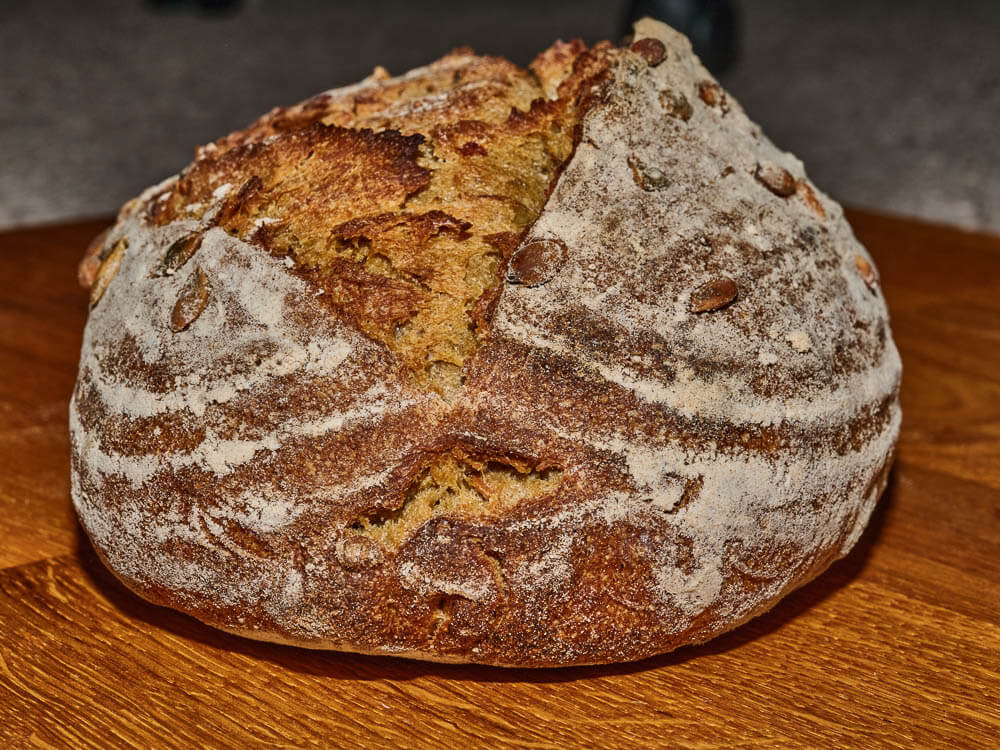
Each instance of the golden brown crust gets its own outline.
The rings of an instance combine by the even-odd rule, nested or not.
[[[508,261],[492,238],[504,235],[519,236],[537,216],[560,169],[569,155],[588,87],[607,71],[609,47],[589,51],[577,43],[558,46],[535,62],[535,75],[504,60],[457,51],[427,68],[399,79],[375,77],[349,94],[329,93],[292,108],[275,110],[247,129],[200,150],[193,165],[147,205],[150,222],[161,227],[185,217],[203,218],[217,191],[225,193],[224,203],[207,223],[291,260],[324,294],[328,308],[399,354],[413,374],[415,387],[429,387],[448,398],[460,384],[460,368],[477,346],[477,315],[499,283],[498,269]]]
[[[361,84],[270,113],[245,130],[203,148],[187,171],[128,205],[94,257],[102,259],[71,412],[74,500],[82,522],[106,564],[136,593],[235,633],[314,647],[505,665],[545,666],[635,659],[704,640],[759,613],[852,547],[886,481],[898,424],[899,366],[874,268],[832,202],[811,188],[798,163],[766,141],[691,55],[685,40],[664,27],[642,23],[632,49],[557,43],[526,70],[461,50],[398,79],[378,72]]]

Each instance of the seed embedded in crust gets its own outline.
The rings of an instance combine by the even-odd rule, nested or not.
[[[208,278],[199,266],[186,285],[184,290],[173,307],[171,315],[171,328],[173,332],[180,332],[187,328],[199,317],[207,302],[209,294]]]
[[[696,313],[709,312],[718,310],[732,303],[738,296],[738,287],[734,280],[727,277],[720,277],[702,284],[692,292],[690,303],[690,310]]]
[[[854,260],[857,271],[867,286],[874,292],[878,284],[878,276],[873,266],[861,254],[856,254]]]
[[[764,162],[757,165],[754,174],[756,179],[773,193],[781,197],[790,197],[796,190],[796,180],[788,171],[778,165],[771,162]]]
[[[168,248],[161,262],[154,273],[155,276],[168,276],[173,274],[181,268],[195,253],[201,247],[203,236],[199,231],[184,236],[172,243]]]
[[[112,250],[97,271],[90,293],[90,308],[95,307],[104,295],[109,285],[119,270],[120,264],[128,245],[127,239],[122,238],[115,245]]]
[[[628,164],[633,173],[633,178],[636,184],[644,190],[649,192],[669,187],[670,182],[666,174],[657,168],[652,166],[646,165],[636,158],[632,157],[628,159]]]
[[[669,116],[685,121],[689,120],[693,113],[693,107],[685,96],[680,93],[667,90],[661,93],[659,99],[664,112]]]
[[[698,86],[698,95],[705,104],[711,107],[717,107],[721,109],[724,114],[728,112],[729,107],[725,93],[720,85],[712,81],[702,81]]]
[[[379,555],[378,544],[371,538],[361,535],[351,535],[343,539],[336,545],[335,552],[336,558],[343,568],[349,571],[358,571],[379,563]]]
[[[826,218],[825,210],[812,189],[804,179],[799,179],[796,184],[796,193],[803,201],[819,218],[824,219]]]
[[[103,249],[105,241],[110,230],[110,226],[97,235],[91,242],[78,266],[78,282],[84,288],[90,288],[93,283],[101,264],[101,260],[100,255]]]
[[[631,46],[631,50],[643,57],[650,66],[655,66],[661,63],[665,59],[666,53],[666,47],[660,40],[652,38],[645,38],[635,42]]]
[[[566,261],[568,253],[565,243],[556,239],[538,239],[528,243],[515,253],[511,261],[506,277],[509,282],[531,287],[543,284],[550,280]]]

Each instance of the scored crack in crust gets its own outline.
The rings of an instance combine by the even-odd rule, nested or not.
[[[797,159],[776,149],[694,58],[685,39],[659,23],[642,21],[630,47],[557,43],[526,69],[463,50],[395,79],[379,69],[365,81],[268,114],[246,129],[199,149],[191,166],[124,207],[115,226],[88,249],[79,273],[91,290],[91,307],[70,414],[73,499],[83,525],[109,569],[141,596],[245,636],[312,647],[504,665],[545,666],[631,660],[708,639],[760,613],[851,550],[885,484],[899,427],[899,364],[876,271],[835,204],[811,185]]]
[[[475,349],[485,323],[483,310],[500,281],[499,272],[526,228],[538,217],[556,175],[574,148],[574,133],[592,85],[609,69],[609,44],[587,51],[579,43],[558,45],[536,61],[533,74],[499,58],[477,57],[467,51],[454,52],[430,67],[396,80],[379,71],[370,86],[321,95],[289,110],[276,110],[245,130],[199,150],[195,162],[149,208],[150,222],[161,227],[183,217],[202,219],[215,191],[231,186],[211,224],[279,255],[287,255],[323,292],[331,309],[400,356],[417,383],[452,399],[460,387],[463,362]]]

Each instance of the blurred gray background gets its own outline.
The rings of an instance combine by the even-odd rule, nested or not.
[[[110,213],[144,187],[180,170],[192,157],[194,147],[242,126],[266,110],[363,77],[378,63],[399,74],[463,44],[525,64],[555,38],[616,39],[628,3],[569,0],[478,3],[387,0],[339,3],[304,0],[246,0],[225,12],[209,12],[192,2],[154,3],[141,0],[0,0],[0,228]],[[774,141],[803,159],[811,177],[825,190],[848,205],[1000,233],[1000,2],[761,0],[734,2],[741,20],[738,59],[721,80]]]

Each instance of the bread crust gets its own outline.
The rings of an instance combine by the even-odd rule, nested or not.
[[[461,363],[462,385],[447,395],[425,385],[383,335],[326,304],[333,291],[258,234],[225,230],[242,201],[267,201],[270,193],[196,190],[190,171],[126,205],[99,253],[115,264],[87,272],[102,289],[88,321],[70,414],[73,500],[83,525],[106,565],[137,594],[239,635],[309,647],[511,666],[550,666],[634,660],[708,639],[764,611],[852,549],[885,485],[900,424],[898,397],[901,367],[872,260],[851,234],[840,207],[813,187],[796,158],[775,148],[695,59],[685,38],[648,19],[636,25],[637,47],[586,52],[579,44],[554,46],[533,66],[547,100],[529,106],[536,114],[571,84],[575,148],[559,170],[532,225],[496,240],[503,260],[495,281],[469,311],[477,339]],[[383,76],[269,116],[209,149],[215,161],[286,131],[318,148],[342,148],[373,180],[387,174],[406,198],[427,183],[408,131],[338,129],[313,125],[324,117],[357,117],[359,92],[397,90],[455,71],[456,55],[396,80]],[[372,279],[358,283],[382,301],[364,320],[386,314],[389,327],[419,301]],[[340,237],[377,215],[377,207],[338,221]]]

